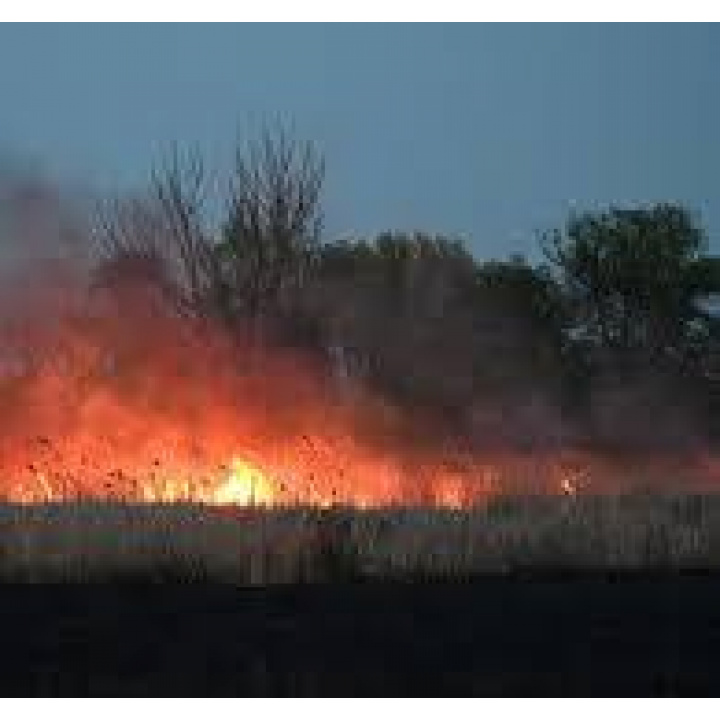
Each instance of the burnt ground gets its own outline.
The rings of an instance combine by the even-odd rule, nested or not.
[[[130,695],[134,696],[353,695],[715,695],[720,687],[720,575],[635,575],[629,576],[486,578],[460,583],[379,583],[239,589],[226,586],[122,583],[86,585],[0,585],[2,667],[0,685],[3,695]]]

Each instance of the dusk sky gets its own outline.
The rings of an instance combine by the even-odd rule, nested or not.
[[[640,201],[679,200],[698,212],[711,237],[714,251],[720,252],[720,29],[711,25],[544,25],[346,25],[0,26],[0,156],[33,161],[67,185],[104,190],[141,186],[155,157],[173,141],[198,144],[218,171],[228,164],[236,137],[252,137],[265,119],[279,117],[293,122],[298,137],[316,140],[328,161],[325,205],[328,235],[369,233],[388,228],[417,228],[465,235],[477,255],[501,257],[532,248],[536,230],[562,223],[573,205],[582,208]]]

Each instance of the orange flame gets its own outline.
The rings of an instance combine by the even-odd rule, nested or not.
[[[413,420],[374,398],[349,396],[334,389],[328,371],[298,353],[259,351],[208,324],[168,317],[129,300],[118,313],[74,308],[56,313],[40,312],[0,327],[0,497],[20,502],[70,500],[79,497],[171,502],[183,500],[213,504],[276,505],[299,503],[368,506],[401,503],[431,503],[460,507],[503,492],[603,492],[621,489],[628,473],[597,457],[566,450],[528,457],[509,454],[490,456],[444,446],[437,428],[422,436]],[[685,485],[720,481],[717,463],[709,460]],[[669,476],[661,459],[657,477]],[[635,482],[641,486],[653,470]]]

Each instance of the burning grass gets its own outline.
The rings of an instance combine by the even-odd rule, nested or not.
[[[230,325],[213,316],[177,314],[140,282],[100,291],[86,279],[69,280],[67,289],[30,273],[21,290],[4,291],[0,327],[0,503],[0,573],[9,579],[84,579],[115,577],[171,578],[255,584],[394,577],[456,577],[529,568],[713,567],[720,500],[711,495],[720,485],[720,463],[704,446],[629,454],[583,444],[581,435],[536,436],[487,406],[507,428],[498,438],[484,423],[455,423],[393,401],[375,386],[339,374],[322,350],[292,349],[239,321]]]
[[[504,497],[463,510],[437,507],[333,508],[302,507],[274,508],[219,508],[187,503],[158,504],[93,501],[62,503],[0,505],[0,575],[6,580],[43,581],[81,581],[131,579],[158,581],[217,581],[243,585],[330,581],[437,578],[460,579],[482,574],[566,570],[713,570],[720,567],[720,495],[636,495],[619,496],[543,497]]]
[[[249,324],[227,326],[216,318],[178,315],[141,284],[130,283],[105,294],[87,287],[87,278],[68,280],[67,287],[29,272],[22,289],[0,292],[0,500],[30,504],[92,500],[125,503],[185,503],[193,505],[349,506],[353,507],[418,506],[469,507],[499,495],[567,495],[628,493],[645,486],[656,491],[707,492],[720,488],[720,464],[707,447],[639,449],[622,457],[579,436],[536,437],[531,428],[519,426],[489,402],[487,413],[506,426],[499,437],[487,424],[447,422],[448,418],[397,403],[370,384],[338,374],[323,352],[290,348],[257,334]],[[471,402],[476,411],[484,400],[479,396]]]

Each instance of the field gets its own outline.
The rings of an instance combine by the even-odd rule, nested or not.
[[[10,580],[87,580],[120,577],[166,577],[247,585],[369,579],[459,578],[524,571],[591,570],[709,570],[720,566],[720,495],[637,495],[501,498],[464,510],[424,507],[393,507],[372,509],[292,507],[288,508],[213,508],[196,504],[132,504],[101,502],[55,503],[31,505],[0,505],[0,576]]]
[[[184,504],[152,505],[91,502],[0,506],[1,569],[0,605],[6,661],[0,683],[6,695],[434,695],[713,694],[720,665],[720,572],[720,496],[638,496],[503,498],[462,512],[437,508],[331,509],[212,508]]]

